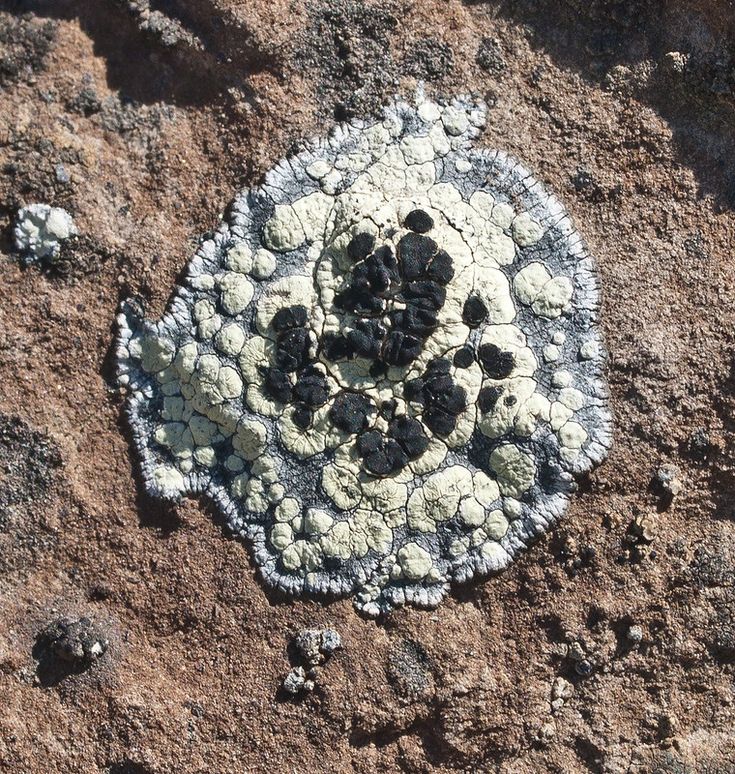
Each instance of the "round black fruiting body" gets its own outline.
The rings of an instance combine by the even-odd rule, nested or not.
[[[472,346],[466,345],[457,350],[453,358],[454,367],[465,369],[470,367],[474,361],[474,350]]]
[[[515,358],[512,352],[501,350],[497,345],[490,343],[485,343],[480,346],[478,350],[478,356],[481,366],[488,376],[494,379],[503,379],[509,377],[515,366]]]
[[[470,295],[466,300],[464,305],[462,315],[463,321],[468,327],[473,328],[479,327],[487,318],[488,314],[488,310],[485,304],[479,296],[475,295]]]
[[[368,416],[373,410],[373,405],[368,397],[354,392],[343,392],[338,394],[329,410],[329,418],[335,426],[344,432],[352,434],[363,431],[368,426]]]
[[[419,209],[414,209],[406,217],[404,221],[404,226],[412,231],[421,234],[428,232],[433,228],[434,222],[430,215],[423,210]]]
[[[478,407],[482,413],[488,413],[494,409],[502,393],[502,388],[491,386],[486,386],[481,389],[479,393],[477,403]]]

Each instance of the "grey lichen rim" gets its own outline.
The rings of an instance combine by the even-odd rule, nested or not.
[[[441,106],[419,96],[416,107],[397,100],[386,108],[383,121],[344,124],[271,170],[261,187],[239,193],[226,223],[200,246],[163,319],[147,322],[135,304],[126,302],[119,317],[118,371],[148,491],[166,499],[204,492],[216,502],[234,533],[247,539],[265,582],[289,593],[353,595],[357,608],[374,615],[406,602],[431,607],[441,600],[451,584],[498,572],[563,514],[576,476],[602,461],[610,444],[610,418],[603,372],[605,355],[597,328],[598,293],[593,262],[560,203],[519,163],[502,152],[470,147],[485,121],[485,106],[463,97]]]

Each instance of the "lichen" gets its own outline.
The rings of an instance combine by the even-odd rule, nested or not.
[[[201,493],[213,498],[233,532],[247,540],[265,582],[286,592],[352,595],[358,608],[374,615],[404,603],[436,606],[451,584],[498,572],[563,514],[577,476],[603,460],[610,443],[610,418],[602,373],[605,355],[597,327],[597,284],[592,260],[562,206],[521,164],[504,153],[472,146],[485,120],[485,106],[462,97],[442,106],[419,97],[417,107],[396,100],[378,122],[352,121],[275,166],[262,186],[237,194],[227,222],[201,244],[163,319],[146,321],[136,303],[126,303],[119,317],[118,368],[146,486],[151,494],[170,499]]]
[[[60,255],[62,243],[79,233],[72,218],[66,210],[45,204],[32,204],[19,210],[14,231],[15,245],[23,260],[27,264],[46,260],[52,262],[56,261]]]

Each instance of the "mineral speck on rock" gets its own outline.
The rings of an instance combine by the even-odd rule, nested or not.
[[[432,664],[426,649],[420,642],[409,639],[405,639],[396,643],[389,654],[387,672],[389,680],[397,694],[402,698],[412,700],[418,697],[427,695],[432,692],[434,682]]]
[[[593,669],[593,665],[588,659],[583,659],[583,660],[576,662],[574,667],[575,671],[579,676],[584,677],[588,677],[592,673]]]
[[[659,490],[667,499],[671,500],[681,492],[683,485],[680,476],[680,470],[676,465],[670,464],[663,464],[656,470],[654,482]]]
[[[562,677],[557,677],[552,687],[552,699],[570,699],[574,692],[574,686],[569,681]]]
[[[593,671],[594,667],[592,661],[588,656],[587,651],[583,644],[578,641],[573,641],[569,644],[568,653],[568,657],[573,663],[575,673],[581,677],[588,677]]]
[[[78,619],[70,618],[63,618],[54,622],[44,631],[43,635],[55,655],[64,661],[90,663],[101,656],[107,649],[109,642],[102,633],[98,630],[89,618],[83,617]]]
[[[658,533],[658,520],[655,514],[651,513],[641,513],[636,516],[629,526],[629,534],[635,542],[646,544],[653,542]]]
[[[486,37],[481,40],[476,56],[476,62],[482,69],[494,75],[500,74],[506,68],[506,64],[501,45],[497,39]]]
[[[685,73],[689,59],[687,54],[677,51],[670,51],[665,54],[661,61],[660,66],[664,72],[675,75],[680,76]]]
[[[693,432],[688,440],[687,447],[688,451],[691,456],[699,461],[704,461],[708,459],[714,450],[715,446],[712,442],[710,435],[705,428],[700,427]]]
[[[554,681],[552,685],[551,698],[551,706],[552,712],[557,712],[562,709],[566,701],[572,697],[574,693],[574,685],[564,678],[559,676]]]
[[[71,617],[62,617],[50,623],[38,636],[35,652],[40,661],[45,661],[49,668],[57,667],[75,672],[83,671],[106,652],[109,646],[109,640],[103,631],[88,617],[75,618]]]

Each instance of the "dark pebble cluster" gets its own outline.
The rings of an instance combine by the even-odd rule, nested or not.
[[[409,400],[424,405],[423,420],[427,427],[440,437],[448,437],[456,427],[457,417],[465,410],[467,398],[465,389],[455,383],[450,374],[450,362],[443,357],[431,361],[422,376],[408,381],[404,387],[404,396]]]
[[[425,234],[433,228],[433,220],[424,210],[413,210],[406,218],[403,225],[411,231],[400,238],[395,255],[388,244],[375,248],[374,237],[365,233],[357,234],[347,245],[347,255],[354,263],[347,286],[336,294],[334,302],[337,309],[357,315],[351,329],[346,335],[333,335],[325,342],[324,355],[332,361],[358,356],[373,360],[371,374],[378,378],[390,366],[407,366],[420,355],[424,343],[438,325],[438,313],[446,299],[446,285],[454,275],[451,257]],[[404,309],[388,309],[391,301],[403,302]]]

